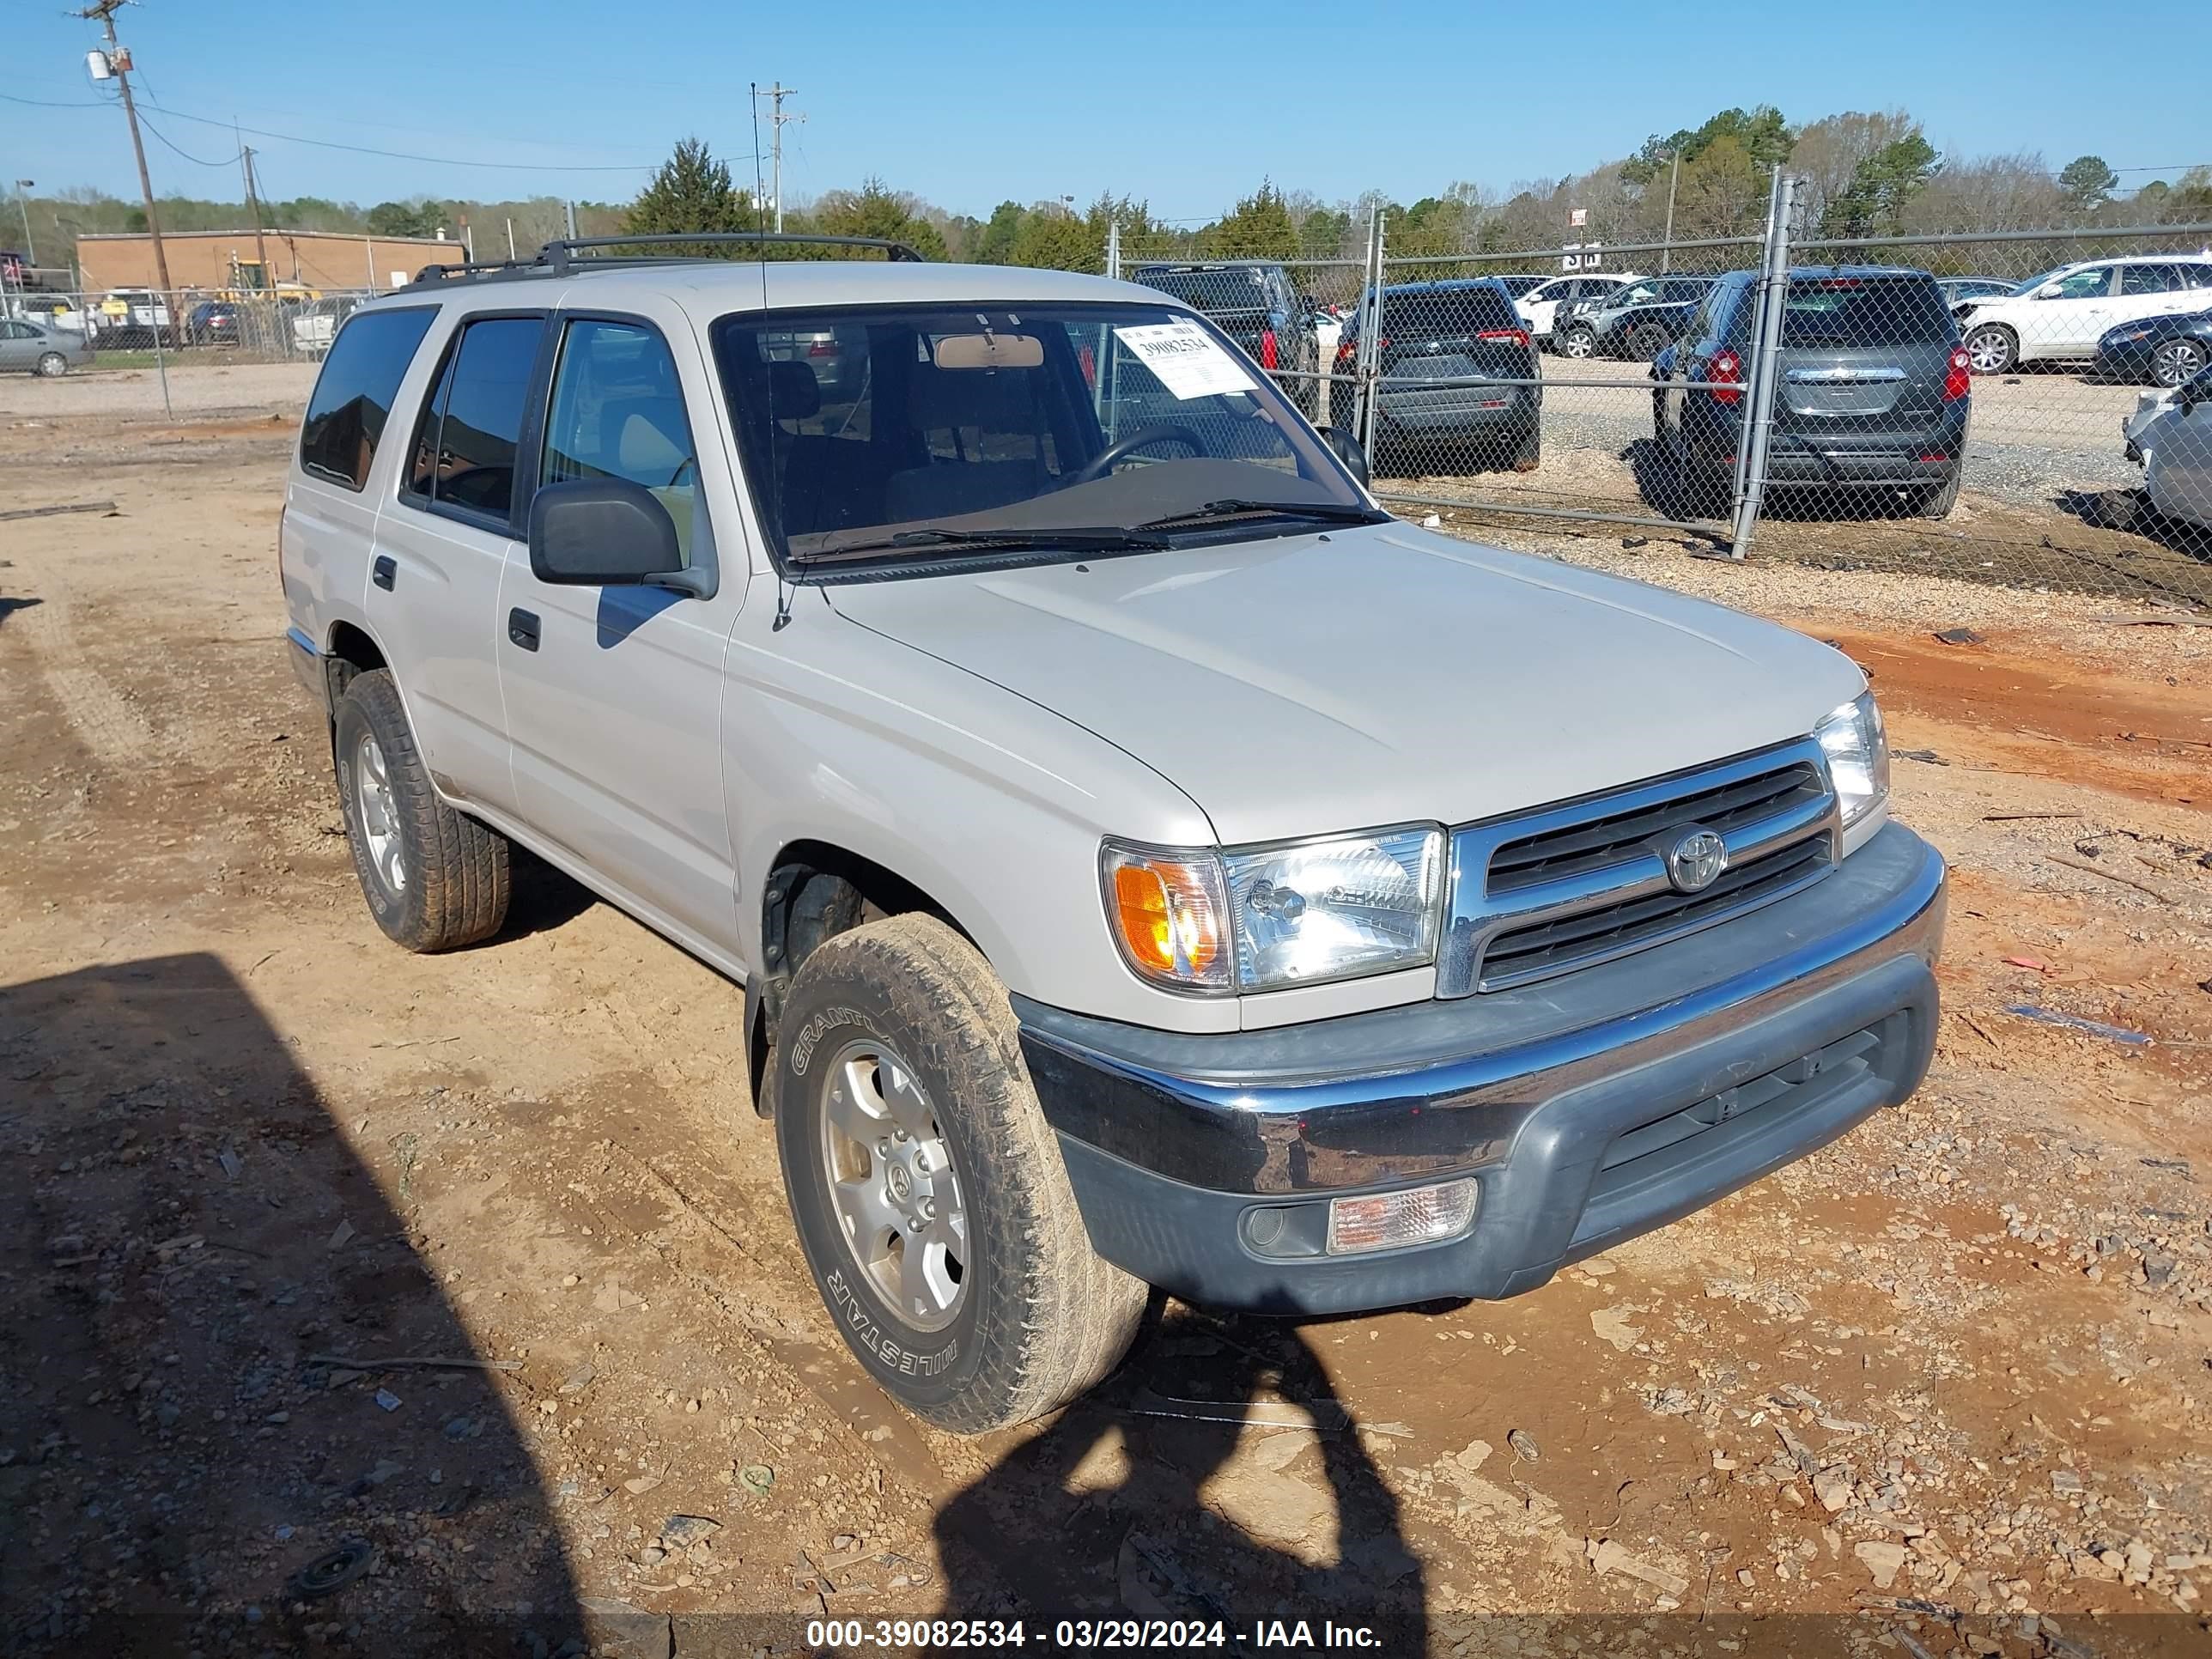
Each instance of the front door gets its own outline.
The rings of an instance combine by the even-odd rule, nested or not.
[[[2105,264],[2076,270],[2046,286],[2057,289],[2051,297],[2035,299],[2023,330],[2023,357],[2077,357],[2092,356],[2100,336],[2111,325],[2111,295],[2116,267]]]
[[[726,642],[744,592],[747,561],[738,526],[714,522],[702,476],[733,500],[725,452],[714,442],[713,396],[687,320],[672,307],[653,315],[562,315],[537,467],[541,483],[617,477],[645,486],[672,514],[687,567],[715,573],[718,591],[705,599],[655,587],[556,585],[538,581],[522,549],[507,566],[497,645],[521,818],[582,865],[620,902],[686,943],[732,954],[736,946],[733,864],[726,819],[720,722]],[[688,374],[680,368],[670,340],[684,345]]]

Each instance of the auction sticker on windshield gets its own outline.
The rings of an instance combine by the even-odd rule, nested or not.
[[[1236,361],[1197,323],[1181,321],[1164,324],[1115,327],[1115,335],[1178,400],[1252,390],[1255,383]]]

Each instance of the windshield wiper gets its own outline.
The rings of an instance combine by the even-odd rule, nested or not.
[[[1369,524],[1387,522],[1389,516],[1370,507],[1327,502],[1267,501],[1245,498],[1226,498],[1206,502],[1196,508],[1172,514],[1140,523],[1135,529],[1144,531],[1188,525],[1210,519],[1225,519],[1263,514],[1331,523]]]
[[[1109,527],[1085,529],[990,530],[925,527],[831,546],[796,556],[806,563],[849,556],[933,549],[978,548],[1080,551],[1158,550],[1170,546],[1164,538]]]

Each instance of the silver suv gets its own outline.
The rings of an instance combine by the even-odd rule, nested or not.
[[[1218,329],[1157,290],[1050,271],[875,261],[742,263],[621,253],[560,243],[525,269],[435,270],[345,321],[309,403],[282,525],[282,572],[300,677],[327,708],[339,793],[363,894],[386,933],[416,951],[465,945],[501,928],[512,844],[532,850],[743,985],[755,1109],[771,1119],[805,1256],[860,1364],[915,1412],[957,1431],[1010,1425],[1065,1402],[1114,1368],[1154,1286],[1212,1305],[1310,1315],[1510,1293],[1752,1181],[1911,1094],[1932,1052],[1944,870],[1930,848],[1887,817],[1884,734],[1858,669],[1797,633],[1678,595],[1423,532],[1377,508],[1356,445],[1312,428]],[[834,386],[792,343],[840,342]]]

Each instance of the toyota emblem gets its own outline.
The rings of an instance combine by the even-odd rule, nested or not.
[[[1679,891],[1690,895],[1708,888],[1725,871],[1728,858],[1726,844],[1720,834],[1702,827],[1692,827],[1680,835],[1665,856],[1669,883]]]

